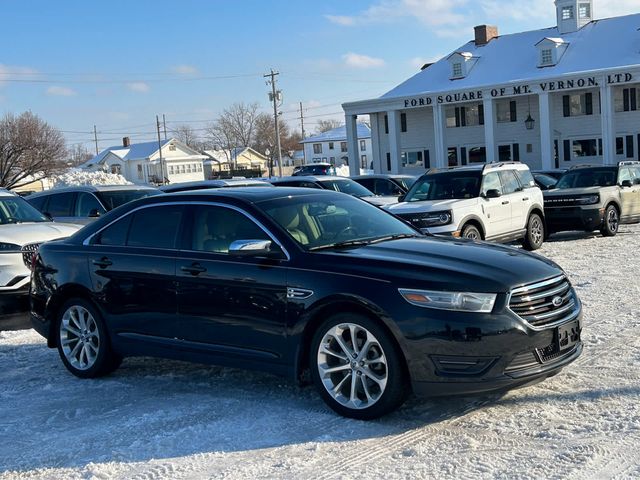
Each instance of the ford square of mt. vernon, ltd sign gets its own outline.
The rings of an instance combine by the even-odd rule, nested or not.
[[[472,91],[442,95],[408,98],[403,100],[405,108],[410,108],[428,106],[433,105],[434,101],[439,104],[445,104],[471,101],[483,99],[483,90],[472,90]],[[600,86],[597,78],[592,76],[584,78],[541,82],[537,84],[540,90],[544,92],[559,91],[577,88],[583,88],[596,87]],[[489,92],[492,98],[497,98],[507,96],[527,95],[533,93],[533,87],[529,84],[508,87],[496,88],[492,88]],[[620,84],[632,82],[634,77],[631,73],[607,74],[607,84]]]

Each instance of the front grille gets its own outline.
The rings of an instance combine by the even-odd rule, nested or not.
[[[33,243],[25,245],[21,248],[24,263],[27,267],[27,268],[31,269],[33,259],[36,254],[41,243]]]
[[[539,366],[540,363],[533,352],[527,352],[517,355],[505,370],[505,373],[508,373],[520,370],[533,368]]]
[[[578,201],[579,199],[575,197],[548,197],[544,199],[544,208],[555,208],[570,207],[580,205]]]
[[[397,216],[402,219],[419,229],[422,228],[427,228],[431,222],[428,222],[425,214],[421,213],[416,213],[414,214],[398,214]]]
[[[577,296],[566,277],[562,276],[549,280],[517,288],[512,291],[508,307],[521,318],[535,328],[541,328],[560,324],[576,317],[579,307]]]
[[[537,352],[542,362],[545,363],[556,360],[558,360],[571,354],[579,347],[575,346],[571,346],[570,348],[560,349],[556,343],[554,343],[542,349],[537,349]]]

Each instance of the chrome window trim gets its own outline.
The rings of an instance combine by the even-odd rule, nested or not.
[[[291,258],[288,251],[263,223],[258,220],[252,215],[244,210],[236,206],[218,202],[192,201],[179,202],[165,202],[140,206],[115,219],[83,240],[82,246],[91,246],[91,240],[103,231],[115,223],[141,210],[149,208],[174,205],[185,206],[194,205],[213,206],[217,207],[228,208],[242,214],[257,225],[281,248],[285,255],[288,262]],[[114,247],[141,248],[152,248],[160,250],[165,250],[177,252],[188,252],[220,254],[220,252],[210,252],[195,250],[188,250],[176,248],[140,247],[132,247],[125,245],[96,245],[110,248]],[[227,258],[229,254],[224,254]]]

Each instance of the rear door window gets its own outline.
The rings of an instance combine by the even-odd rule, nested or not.
[[[67,217],[72,216],[72,210],[74,201],[75,193],[62,193],[60,194],[55,194],[50,197],[47,207],[47,213],[54,217]]]
[[[104,209],[100,203],[94,195],[90,193],[80,192],[77,196],[75,208],[75,216],[80,217],[87,217],[94,211],[100,214],[106,213],[105,209]]]
[[[514,171],[520,182],[524,188],[535,187],[536,185],[534,178],[530,170],[526,169],[527,170],[516,170]]]
[[[35,208],[42,212],[45,211],[46,204],[50,196],[48,195],[44,195],[34,198],[27,198],[28,203],[29,203]]]
[[[142,209],[134,213],[127,239],[127,246],[170,249],[175,248],[183,215],[184,206],[178,205],[168,205],[164,206],[151,207]]]
[[[503,188],[503,194],[511,194],[521,190],[520,184],[513,171],[508,170],[499,172]]]

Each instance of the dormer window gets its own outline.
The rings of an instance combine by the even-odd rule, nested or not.
[[[556,65],[560,60],[565,52],[569,44],[565,42],[562,38],[553,38],[547,37],[536,44],[539,54],[539,62],[538,67],[547,67]]]
[[[574,18],[574,13],[573,6],[566,6],[562,8],[562,20],[570,20]]]
[[[553,51],[550,49],[542,49],[541,52],[541,65],[545,65],[544,66],[553,64]]]
[[[580,3],[579,6],[579,18],[582,19],[590,19],[591,17],[591,5],[588,3]]]
[[[458,62],[453,64],[453,76],[454,78],[458,78],[463,76],[463,73],[462,64]]]
[[[448,57],[448,60],[451,65],[451,79],[459,79],[467,76],[479,58],[474,56],[469,52],[456,52]]]

